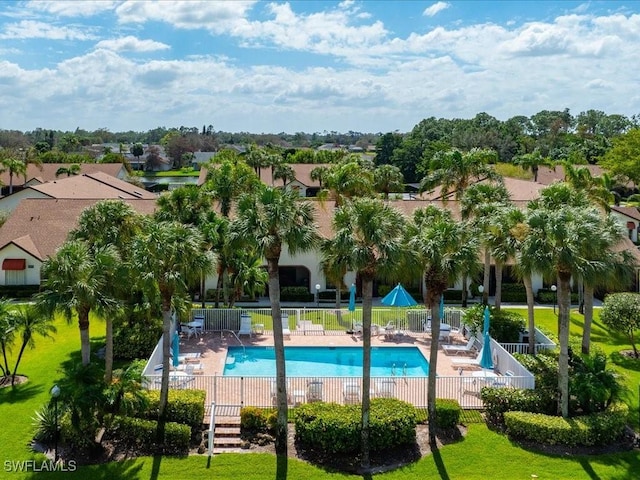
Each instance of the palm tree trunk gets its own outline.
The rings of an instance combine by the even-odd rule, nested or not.
[[[21,347],[17,358],[16,361],[14,370],[12,374],[11,383],[12,387],[14,386],[15,382],[15,378],[17,374],[17,372],[23,353],[28,343],[28,339],[23,339]]]
[[[585,282],[583,296],[584,304],[584,324],[582,340],[582,353],[589,355],[590,350],[590,338],[593,315],[594,286]]]
[[[485,248],[484,268],[483,283],[484,291],[482,295],[482,301],[484,305],[488,305],[489,290],[490,282],[490,263],[491,257],[489,249]]]
[[[468,277],[465,273],[462,277],[462,302],[461,304],[462,308],[467,308],[468,300],[468,291],[467,287]]]
[[[558,272],[558,314],[559,336],[560,351],[558,365],[558,388],[559,396],[558,413],[567,419],[569,415],[569,388],[568,353],[569,335],[570,313],[570,282],[571,274],[563,271]]]
[[[90,309],[85,307],[78,307],[78,324],[80,332],[81,348],[81,360],[83,366],[87,366],[90,362],[90,348],[89,325],[89,313]]]
[[[433,288],[429,288],[427,296],[427,306],[431,311],[431,345],[430,350],[427,398],[429,441],[433,448],[436,444],[436,431],[437,427],[436,414],[436,377],[440,327],[440,323],[438,299],[442,292],[435,292]]]
[[[12,194],[13,192],[13,173],[11,170],[9,175],[10,179],[9,190],[9,194]]]
[[[170,334],[171,324],[171,297],[165,298],[163,295],[162,306],[163,327],[162,348],[163,353],[162,360],[162,366],[161,385],[159,403],[158,441],[163,441],[164,437],[164,425],[166,417],[166,411],[168,400],[170,364],[171,342]]]
[[[286,376],[286,369],[284,349],[283,325],[281,313],[280,300],[279,269],[278,260],[271,259],[267,258],[267,264],[269,279],[269,296],[271,305],[273,325],[276,372],[276,384],[277,392],[276,396],[277,408],[277,420],[275,436],[275,449],[277,457],[286,457],[288,450],[288,410]]]
[[[495,292],[494,305],[497,310],[500,310],[501,304],[501,298],[502,278],[503,266],[502,262],[496,261],[495,268],[496,291]]]
[[[361,439],[361,445],[362,451],[361,466],[364,470],[370,468],[370,391],[371,347],[371,331],[373,280],[374,279],[364,275],[362,279],[363,299],[363,372],[362,382]]]
[[[527,274],[523,276],[523,283],[525,288],[527,301],[528,330],[529,354],[536,355],[535,344],[535,326],[534,303],[534,299],[531,275]]]
[[[105,363],[105,373],[104,378],[107,385],[111,384],[113,373],[113,321],[108,313],[107,315],[106,322],[106,330]]]

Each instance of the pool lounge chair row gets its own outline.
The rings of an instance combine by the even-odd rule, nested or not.
[[[291,405],[298,405],[305,402],[309,403],[321,401],[325,401],[324,383],[320,380],[311,380],[307,382],[306,390],[291,389],[291,385],[287,383],[287,389],[288,403]],[[361,385],[359,379],[344,379],[342,386],[342,395],[344,404],[356,404],[361,402],[362,395]],[[391,398],[395,396],[395,390],[396,382],[392,379],[379,379],[374,381],[370,392],[372,397],[385,398]],[[277,405],[277,385],[275,380],[271,380],[271,404]]]

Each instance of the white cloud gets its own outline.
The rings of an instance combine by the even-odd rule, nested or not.
[[[432,17],[436,15],[440,12],[450,7],[452,5],[451,4],[447,2],[439,1],[424,10],[423,15],[426,16]]]
[[[96,44],[96,48],[102,48],[117,51],[128,51],[145,52],[169,49],[172,47],[164,43],[151,40],[141,40],[133,36],[128,36],[109,40],[102,40]]]
[[[40,38],[54,40],[76,40],[83,41],[96,39],[95,35],[91,33],[91,29],[82,27],[68,26],[60,27],[47,23],[29,20],[24,20],[17,23],[8,24],[0,34],[0,38],[5,39],[29,39]]]
[[[149,21],[161,21],[185,29],[212,29],[216,31],[223,31],[233,26],[238,19],[243,19],[247,12],[256,2],[252,1],[211,1],[207,0],[191,1],[159,1],[155,0],[141,1],[132,1],[128,0],[119,5],[115,10],[118,20],[123,23],[143,23]]]
[[[34,11],[39,11],[63,17],[83,17],[92,16],[103,12],[112,10],[120,2],[107,0],[93,1],[86,1],[72,0],[62,1],[58,0],[54,1],[34,0],[26,3],[26,9]]]

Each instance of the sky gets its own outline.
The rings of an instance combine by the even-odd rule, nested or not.
[[[216,131],[261,133],[408,132],[424,118],[471,118],[482,111],[503,121],[514,116],[569,108],[573,116],[590,109],[629,116],[640,114],[640,1],[613,1],[435,1],[403,0],[288,1],[4,1],[0,0],[0,129],[29,131],[38,128],[64,130],[146,131],[158,127],[199,127],[212,125]]]

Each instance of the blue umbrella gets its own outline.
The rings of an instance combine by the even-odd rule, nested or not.
[[[356,293],[356,288],[355,284],[351,284],[350,289],[350,293],[348,310],[352,312],[355,311]]]
[[[483,343],[482,354],[479,364],[480,367],[484,369],[493,369],[494,367],[492,356],[491,347],[491,338],[489,333],[490,319],[490,314],[488,306],[486,306],[484,312],[484,327],[483,331],[484,339]]]
[[[403,285],[399,284],[387,294],[381,301],[382,304],[386,306],[403,307],[407,307],[417,305],[417,303],[411,296],[402,286]]]
[[[172,341],[172,354],[173,358],[172,361],[174,367],[178,367],[179,363],[179,336],[178,332],[175,332]]]

